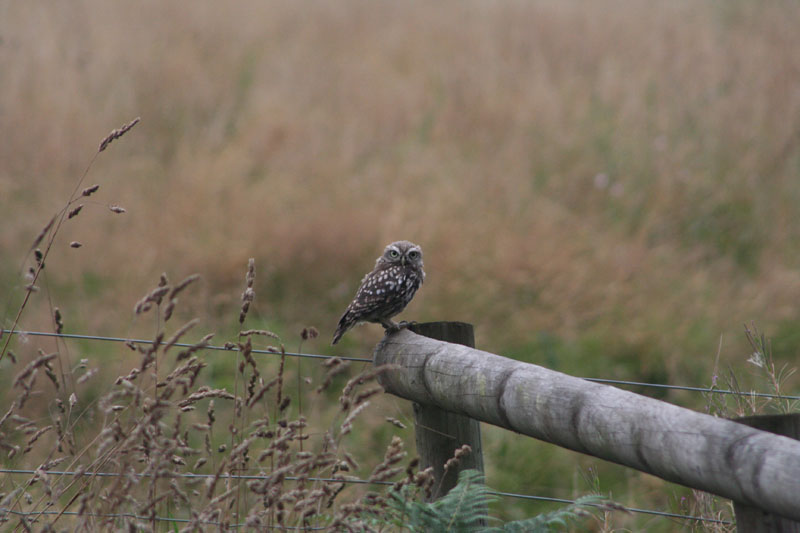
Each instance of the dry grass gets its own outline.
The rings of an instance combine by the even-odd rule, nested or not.
[[[197,315],[196,331],[233,331],[230,309],[238,306],[242,264],[255,255],[264,294],[248,309],[255,328],[275,330],[287,337],[314,323],[322,337],[305,341],[310,351],[326,350],[337,317],[383,244],[404,237],[424,246],[429,279],[405,314],[415,320],[464,320],[476,324],[479,346],[572,372],[697,385],[708,382],[719,345],[719,365],[742,360],[749,349],[740,325],[756,319],[767,332],[787,332],[774,354],[778,365],[796,356],[800,289],[798,230],[800,98],[800,7],[792,2],[626,0],[498,3],[245,2],[230,7],[202,1],[187,9],[152,1],[131,6],[89,1],[62,5],[10,2],[0,8],[0,211],[0,327],[11,327],[27,283],[20,275],[21,255],[69,195],[87,160],[86,139],[99,139],[112,126],[142,116],[132,135],[109,146],[91,172],[101,191],[71,206],[69,228],[48,260],[43,287],[62,311],[65,331],[141,336],[152,335],[152,321],[131,319],[131,305],[163,270],[180,279],[197,271],[204,281],[184,294],[173,321],[185,324]],[[29,307],[21,326],[27,329],[53,329],[52,305]],[[368,352],[380,333],[363,327],[345,339],[344,349]],[[39,355],[26,347],[25,365]]]
[[[155,314],[160,326],[150,343],[126,343],[140,361],[96,399],[86,382],[96,381],[98,372],[84,361],[68,374],[62,369],[69,360],[69,349],[47,354],[42,352],[16,373],[11,385],[15,398],[0,419],[0,445],[8,465],[32,469],[33,475],[5,474],[0,489],[0,523],[27,531],[55,531],[66,527],[75,531],[149,530],[220,531],[247,529],[377,531],[362,524],[364,513],[379,513],[385,501],[383,494],[355,488],[349,482],[366,478],[370,483],[393,482],[392,491],[409,484],[430,487],[431,473],[417,471],[418,460],[407,461],[403,440],[394,436],[381,463],[366,472],[345,448],[345,439],[381,387],[369,386],[385,368],[370,369],[351,378],[340,393],[340,423],[330,424],[331,429],[308,434],[306,416],[290,416],[291,399],[284,385],[285,348],[274,348],[281,361],[276,376],[267,375],[252,354],[252,335],[266,335],[280,342],[274,333],[258,330],[241,331],[238,343],[230,343],[239,360],[233,390],[209,386],[203,349],[208,346],[212,333],[179,352],[172,348],[197,321],[179,326],[165,339],[177,296],[198,279],[194,275],[172,286],[163,274],[158,285],[136,304],[136,315]],[[316,394],[322,393],[348,364],[331,358],[328,371]],[[251,259],[247,273],[247,291],[252,291],[255,267]],[[54,410],[43,411],[42,397]],[[56,309],[56,324],[62,320]]]
[[[715,348],[719,332],[736,332],[744,320],[795,320],[800,278],[796,272],[797,148],[800,60],[794,52],[799,9],[784,1],[757,8],[749,2],[602,2],[406,5],[290,3],[242,4],[231,10],[209,3],[178,11],[154,2],[140,10],[85,1],[83,9],[8,5],[2,54],[4,127],[0,184],[6,218],[18,221],[2,230],[3,249],[17,249],[42,222],[22,214],[65,188],[62,171],[83,165],[81,139],[92,138],[107,125],[138,112],[147,119],[140,137],[120,148],[121,166],[98,165],[109,199],[126,198],[127,220],[99,225],[75,220],[77,241],[90,251],[61,260],[101,285],[89,299],[107,303],[121,291],[126,298],[161,270],[202,273],[211,293],[226,293],[236,283],[238,266],[253,252],[275,282],[271,299],[294,328],[306,321],[330,324],[377,249],[398,235],[423,243],[433,276],[411,311],[423,319],[457,318],[474,322],[486,345],[526,343],[533,328],[573,339],[589,331],[634,345],[648,344],[673,379],[686,372],[680,340],[706,329],[692,349]],[[93,314],[87,301],[80,318],[95,329],[125,322],[125,313]],[[80,292],[81,280],[54,280]]]

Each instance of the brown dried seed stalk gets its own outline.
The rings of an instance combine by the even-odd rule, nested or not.
[[[279,411],[283,411],[289,406],[291,402],[291,398],[289,397],[284,397],[279,406]]]
[[[334,357],[330,359],[329,359],[323,363],[323,366],[328,367],[328,368],[337,366],[342,364],[345,363],[340,357]]]
[[[420,457],[414,457],[409,463],[406,469],[406,472],[408,476],[409,481],[413,480],[414,472],[414,471],[418,466],[420,461]]]
[[[191,506],[190,501],[188,496],[178,485],[177,481],[174,479],[170,481],[170,487],[173,493],[185,504]]]
[[[261,387],[248,399],[247,403],[247,407],[251,407],[257,403],[263,396],[268,390],[278,383],[278,378],[276,377],[266,384]]]
[[[58,352],[47,354],[43,354],[38,357],[29,363],[15,378],[13,385],[16,386],[23,382],[27,378],[38,368],[47,364],[51,360],[58,356]]]
[[[88,371],[77,379],[77,384],[81,384],[87,381],[92,377],[98,372],[98,368],[93,368]]]
[[[139,301],[135,306],[134,311],[137,315],[147,311],[151,308],[150,302],[153,302],[160,306],[163,298],[170,289],[168,286],[160,286],[154,289]]]
[[[181,407],[189,405],[205,398],[214,397],[232,400],[236,398],[234,395],[223,389],[212,390],[207,387],[201,387],[198,391],[188,396],[178,404]]]
[[[202,339],[202,340],[195,344],[180,352],[176,358],[176,361],[181,361],[187,358],[196,352],[207,347],[209,343],[207,338]],[[207,335],[206,337],[211,338]]]
[[[29,446],[36,442],[39,438],[42,435],[48,431],[52,430],[53,429],[53,425],[49,425],[47,426],[37,430],[35,434],[28,440],[27,445]]]
[[[255,279],[255,259],[251,257],[248,261],[248,270],[246,275],[246,279],[247,287],[250,288],[252,287]]]
[[[329,368],[322,384],[317,387],[316,392],[320,393],[328,388],[335,376],[345,371],[349,367],[349,362],[343,361],[339,357],[335,357],[322,364]]]
[[[240,312],[239,319],[239,323],[243,324],[249,309],[251,303],[255,297],[255,292],[252,288],[255,278],[255,262],[254,258],[250,258],[248,262],[248,270],[246,274],[246,287],[241,298],[243,303]]]
[[[121,128],[112,130],[110,134],[102,140],[99,146],[98,152],[104,151],[110,143],[117,139],[121,137],[131,129],[140,121],[140,117],[137,117],[129,123],[122,126]]]
[[[12,416],[13,412],[18,406],[15,402],[14,404],[12,404],[8,411],[1,417],[0,418],[0,426],[2,426],[9,417]]]
[[[160,305],[165,294],[169,291],[169,287],[165,286],[160,286],[150,292],[146,298],[149,301],[155,302],[158,305]]]
[[[60,310],[57,306],[54,310],[54,320],[56,327],[56,333],[61,335],[64,326]]]
[[[383,393],[384,389],[380,386],[377,386],[372,388],[359,392],[354,399],[354,404],[358,405],[368,398],[369,398],[377,394]]]
[[[112,204],[108,206],[111,211],[115,213],[120,214],[124,213],[127,211],[122,207],[116,204]]]
[[[243,337],[246,336],[257,335],[270,337],[280,341],[280,337],[276,334],[266,330],[262,330],[250,329],[246,330],[240,331],[239,336]]]
[[[49,470],[53,468],[68,458],[66,457],[62,457],[47,462],[42,464],[40,467],[43,470]]]
[[[303,329],[301,333],[301,339],[305,340],[317,338],[319,334],[318,330],[314,326],[308,327]]]
[[[292,429],[301,429],[307,427],[307,422],[305,418],[306,417],[300,416],[299,419],[288,423],[288,427]]]
[[[375,482],[379,482],[388,480],[395,477],[400,473],[404,471],[404,467],[396,467],[392,468],[385,469],[375,473],[370,477],[370,481]]]
[[[174,287],[171,291],[169,295],[169,299],[172,300],[181,292],[192,283],[200,279],[200,274],[192,274],[183,280]]]
[[[385,364],[364,372],[350,379],[343,389],[340,397],[340,401],[343,406],[348,405],[350,401],[349,396],[357,385],[363,384],[374,379],[379,375],[390,370],[399,369],[400,365],[389,364]]]
[[[363,403],[358,406],[346,417],[341,426],[341,430],[340,431],[341,435],[345,435],[352,430],[352,421],[371,403],[367,401]]]
[[[57,217],[57,215],[54,215],[44,228],[40,232],[35,239],[33,244],[29,250],[33,250],[38,247],[44,237],[48,232],[51,228]]]
[[[356,470],[359,468],[359,464],[357,462],[351,454],[347,452],[343,452],[343,457],[346,463],[352,470]]]
[[[454,457],[459,459],[468,455],[472,452],[471,447],[467,444],[463,444],[459,449],[455,451]]]
[[[244,321],[249,310],[249,306],[250,304],[249,302],[245,302],[242,307],[240,312],[239,319],[239,324],[243,324]]]
[[[163,351],[165,353],[189,330],[198,324],[200,320],[196,318],[187,323],[176,331],[173,335],[165,344]]]
[[[433,474],[433,467],[429,467],[424,470],[416,473],[414,476],[414,484],[421,488],[423,488],[428,496],[430,496],[430,492],[433,484],[435,482],[435,478]]]
[[[82,190],[81,195],[85,197],[87,197],[91,195],[95,192],[100,188],[100,184],[95,184]]]
[[[454,456],[445,463],[444,468],[446,472],[457,466],[462,458],[469,455],[472,451],[470,445],[465,444],[455,451]]]
[[[79,204],[79,205],[71,210],[68,214],[68,219],[70,219],[78,215],[84,206],[83,204]]]
[[[164,314],[163,312],[165,322],[169,320],[171,317],[175,307],[176,301],[177,300],[170,300],[167,304],[164,309]]]
[[[401,429],[406,429],[406,427],[402,422],[395,418],[391,417],[386,417],[386,421],[397,427]]]

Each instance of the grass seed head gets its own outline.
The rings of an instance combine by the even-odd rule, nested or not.
[[[80,204],[68,212],[68,219],[72,219],[74,217],[78,215],[84,206],[83,204]]]
[[[53,313],[54,315],[54,320],[56,327],[56,333],[61,334],[64,326],[60,309],[56,306]]]
[[[117,139],[121,137],[141,121],[139,116],[130,122],[117,129],[112,130],[109,135],[104,138],[101,142],[98,149],[98,153],[104,151],[110,143]]]
[[[315,327],[307,327],[302,330],[301,334],[301,338],[304,340],[314,339],[318,337],[319,333]]]
[[[82,190],[81,195],[82,196],[86,197],[90,196],[94,193],[100,188],[100,184],[95,184]]]
[[[45,235],[49,232],[53,225],[58,215],[54,215],[46,225],[40,232],[34,240],[34,242],[30,249],[33,250],[37,248],[43,239]]]

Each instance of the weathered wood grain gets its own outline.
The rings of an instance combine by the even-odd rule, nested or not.
[[[800,533],[800,521],[792,520],[770,513],[734,501],[734,509],[736,518],[737,530],[742,532],[753,533]],[[788,414],[786,415],[767,415],[743,417],[735,420],[738,422],[754,428],[800,440],[800,414]]]
[[[480,422],[465,415],[454,413],[433,405],[414,402],[413,407],[414,412],[416,444],[421,468],[433,467],[436,491],[432,496],[433,500],[445,495],[456,485],[460,471],[467,469],[475,469],[484,472],[480,428]],[[474,335],[472,325],[460,322],[430,322],[411,326],[412,331],[429,338],[446,341],[474,348]],[[472,451],[469,455],[461,459],[457,466],[446,473],[443,465],[453,456],[455,451],[465,444],[469,445]]]
[[[394,363],[403,368],[382,374],[381,384],[388,392],[416,402],[433,405],[577,451],[643,471],[667,480],[712,493],[795,520],[800,519],[800,442],[625,391],[463,346],[434,340],[403,330],[382,340],[375,352],[375,364]]]

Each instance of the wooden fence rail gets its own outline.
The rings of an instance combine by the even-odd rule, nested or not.
[[[433,406],[651,474],[666,480],[722,496],[744,505],[795,520],[800,520],[800,441],[756,429],[740,423],[703,414],[613,387],[595,383],[465,346],[436,340],[403,330],[383,339],[374,352],[375,365],[394,364],[400,367],[382,374],[381,383],[387,392],[424,405]]]

